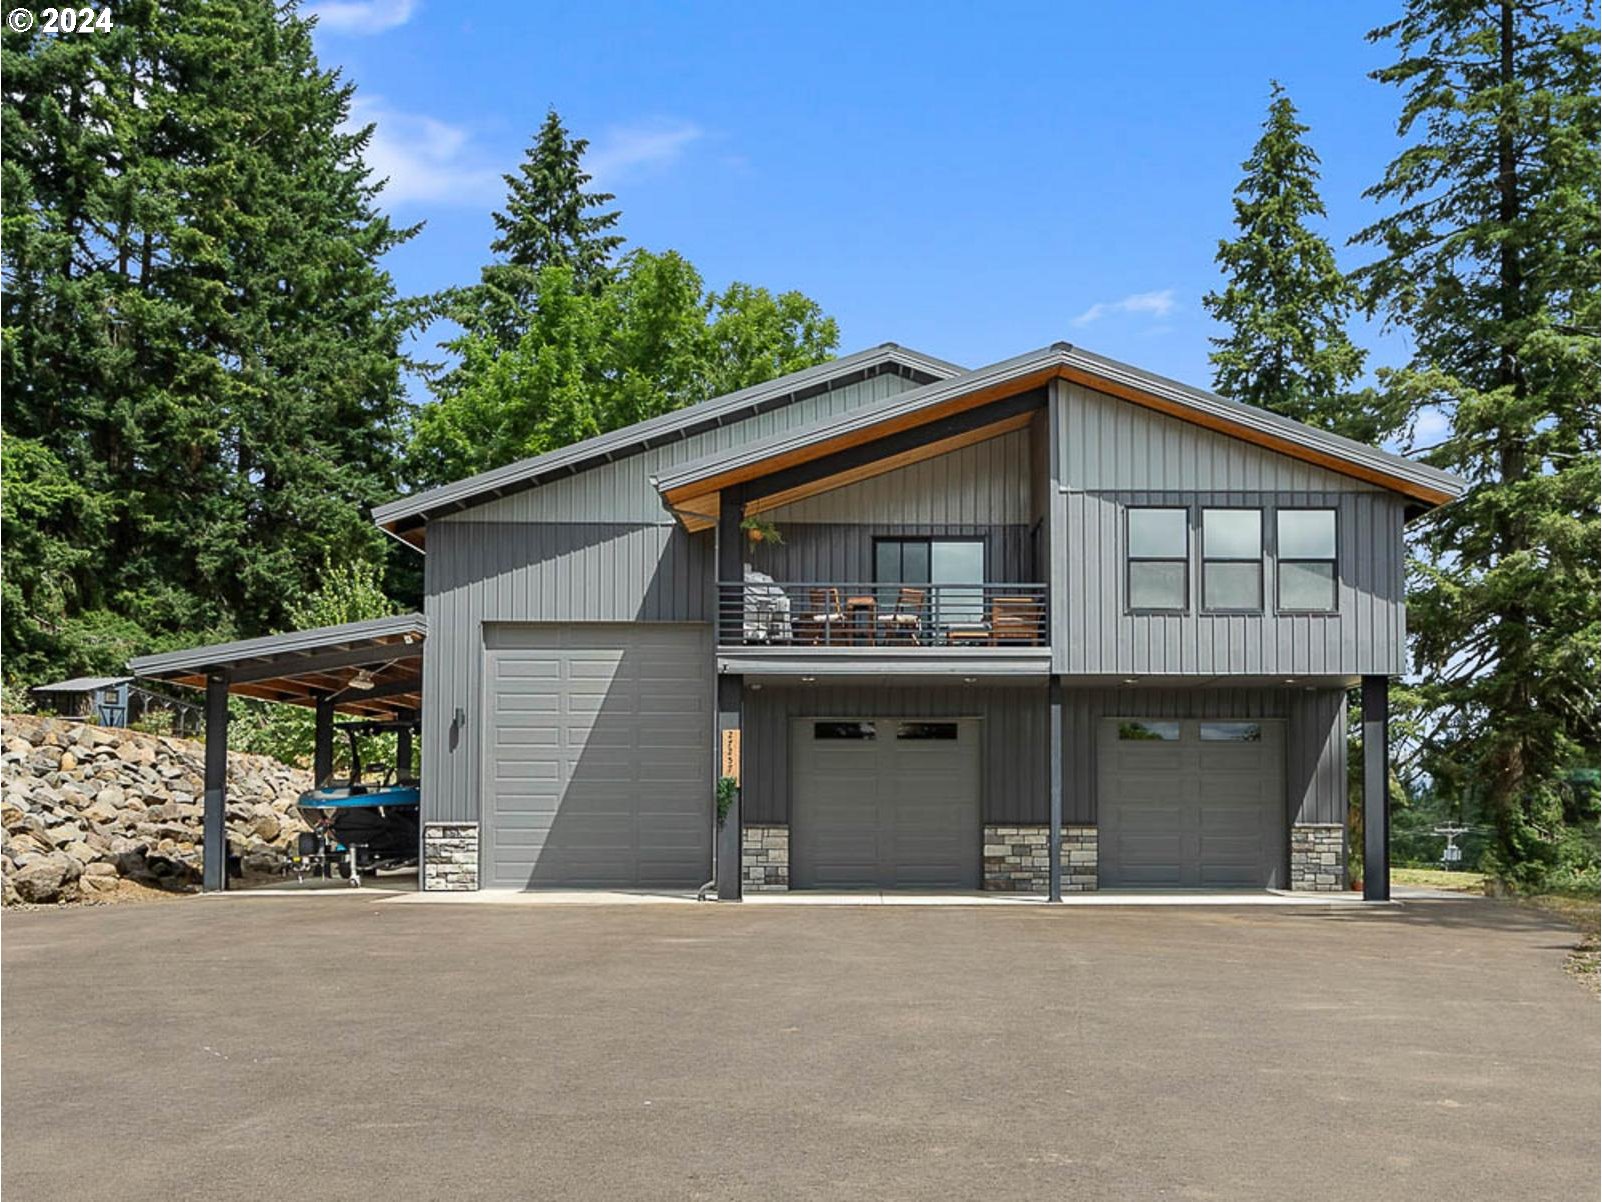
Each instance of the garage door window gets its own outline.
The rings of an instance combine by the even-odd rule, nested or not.
[[[1126,720],[1120,723],[1118,730],[1118,738],[1122,741],[1178,741],[1180,733],[1180,724],[1176,721],[1148,721]]]
[[[958,725],[954,722],[905,722],[897,724],[897,740],[914,741],[955,741],[958,737]]]
[[[826,721],[814,723],[813,732],[814,740],[872,740],[877,738],[876,724],[870,722],[855,722]]]
[[[1248,722],[1205,722],[1200,724],[1200,739],[1204,742],[1261,742],[1262,730],[1260,724]]]
[[[1203,514],[1203,605],[1208,611],[1237,612],[1256,612],[1262,610],[1262,513],[1255,509],[1204,509]]]

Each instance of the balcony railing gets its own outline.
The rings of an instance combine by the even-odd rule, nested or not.
[[[1034,583],[938,584],[902,585],[880,583],[747,581],[719,583],[718,619],[719,645],[727,647],[845,648],[858,647],[918,648],[1043,647],[1049,644],[1047,585]]]

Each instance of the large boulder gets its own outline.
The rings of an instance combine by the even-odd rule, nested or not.
[[[46,904],[59,900],[67,883],[70,857],[51,855],[40,857],[22,867],[8,879],[20,901],[38,904]]]

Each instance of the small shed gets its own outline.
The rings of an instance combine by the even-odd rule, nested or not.
[[[42,706],[62,715],[90,718],[101,725],[111,727],[126,727],[130,721],[129,687],[134,678],[130,676],[85,676],[33,687],[28,691]]]

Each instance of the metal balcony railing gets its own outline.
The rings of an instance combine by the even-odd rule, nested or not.
[[[1048,645],[1048,586],[1039,583],[899,584],[834,582],[788,582],[752,580],[718,584],[718,637],[720,646],[819,648],[879,647],[910,648],[1042,647]]]

